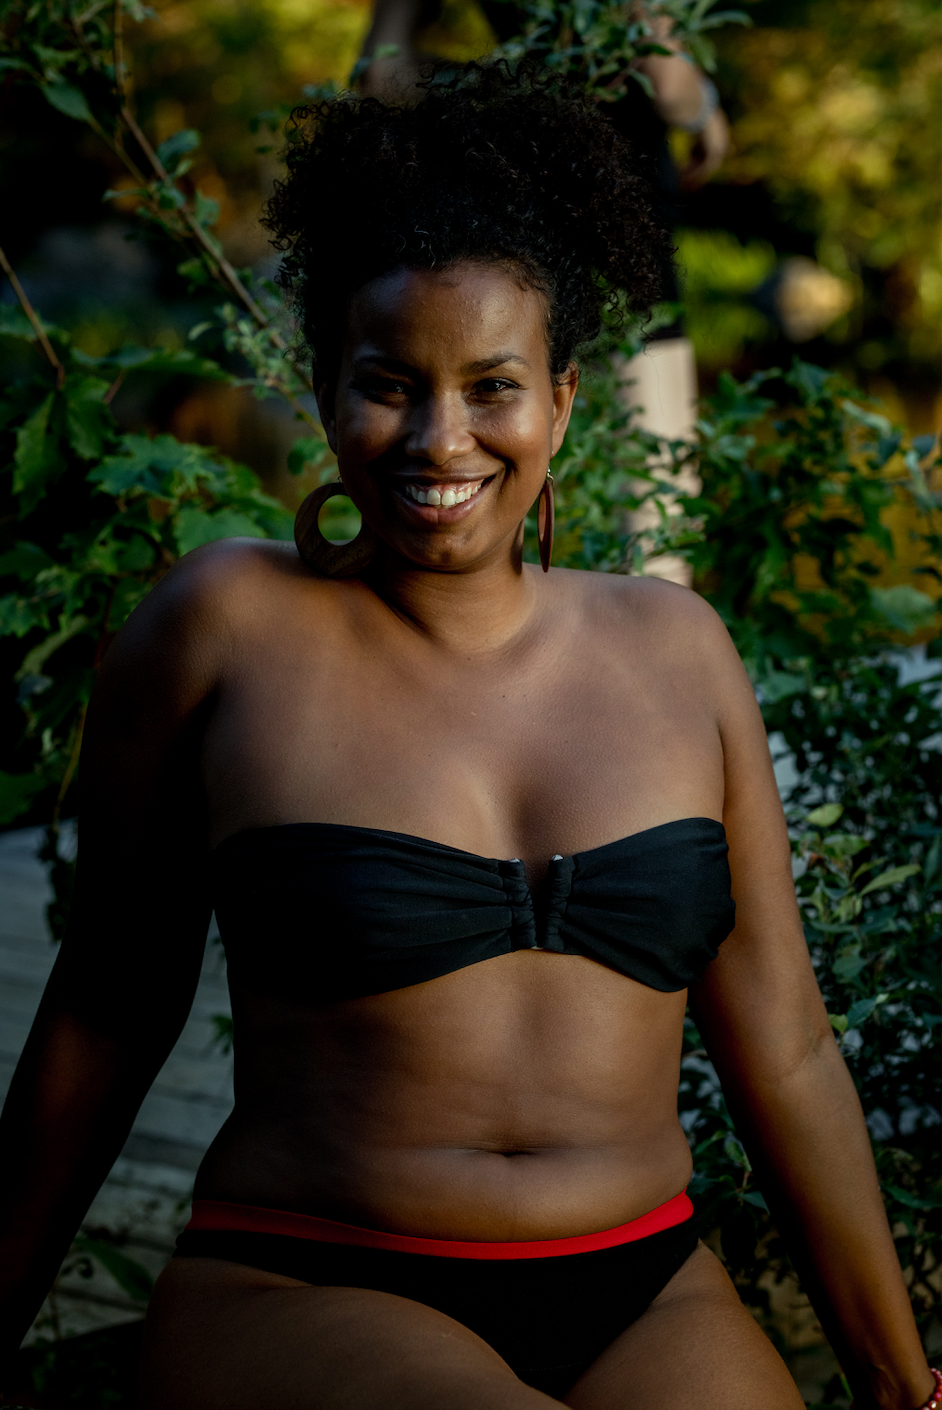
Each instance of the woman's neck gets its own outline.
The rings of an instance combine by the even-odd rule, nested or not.
[[[525,633],[541,610],[540,584],[533,569],[523,564],[521,553],[516,548],[511,556],[505,553],[459,572],[421,568],[393,555],[384,555],[363,575],[370,586],[389,607],[429,639],[449,649],[467,654],[482,654],[503,650]]]

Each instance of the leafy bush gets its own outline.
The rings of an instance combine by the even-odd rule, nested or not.
[[[75,773],[84,715],[95,666],[123,620],[179,554],[209,540],[235,535],[291,537],[291,517],[279,503],[262,493],[252,472],[199,445],[183,445],[171,436],[121,435],[108,405],[116,384],[126,376],[171,371],[214,380],[226,376],[217,364],[189,353],[125,349],[108,358],[90,358],[73,349],[62,329],[42,329],[59,366],[11,380],[0,399],[0,434],[5,472],[0,491],[0,635],[21,643],[14,676],[26,731],[16,756],[30,767],[0,774],[0,822],[11,823],[38,793],[49,795],[53,817],[58,818]],[[0,305],[0,334],[25,347],[37,335],[22,311]]]

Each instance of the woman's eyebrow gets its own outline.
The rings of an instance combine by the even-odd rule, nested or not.
[[[354,360],[352,368],[355,373],[378,367],[389,372],[413,376],[417,375],[417,369],[404,361],[375,352],[363,354]],[[478,375],[510,363],[515,363],[529,370],[530,364],[519,354],[502,352],[464,365],[461,370],[463,375]]]
[[[353,371],[358,372],[379,366],[385,370],[395,373],[406,374],[412,376],[416,375],[416,369],[404,361],[383,355],[379,353],[368,353],[356,358],[353,363]]]
[[[517,354],[511,353],[500,353],[491,357],[479,360],[465,365],[462,371],[467,374],[479,374],[509,363],[517,363],[526,368],[530,366],[526,359]]]

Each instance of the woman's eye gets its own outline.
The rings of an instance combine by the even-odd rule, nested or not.
[[[507,379],[499,378],[488,378],[477,383],[475,390],[485,395],[495,395],[517,389],[517,384]]]
[[[354,384],[357,389],[367,396],[374,399],[385,399],[391,397],[407,395],[409,391],[408,384],[390,379],[383,378],[366,380]]]

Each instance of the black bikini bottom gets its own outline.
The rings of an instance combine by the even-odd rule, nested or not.
[[[337,1244],[287,1235],[226,1229],[187,1229],[178,1238],[177,1255],[223,1259],[319,1285],[353,1287],[387,1292],[433,1307],[474,1331],[502,1357],[521,1380],[555,1398],[562,1397],[609,1344],[644,1312],[696,1248],[698,1234],[694,1217],[672,1227],[617,1246],[551,1257],[513,1258],[487,1261]]]

